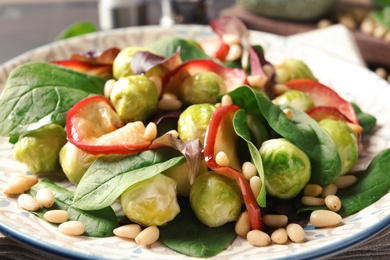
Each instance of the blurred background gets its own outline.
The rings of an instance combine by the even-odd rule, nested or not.
[[[20,54],[32,49],[54,41],[59,34],[72,24],[82,21],[87,21],[93,23],[99,31],[119,27],[143,25],[156,25],[161,24],[167,26],[173,23],[207,23],[207,20],[222,15],[235,15],[246,23],[249,28],[284,35],[291,35],[324,27],[337,23],[341,23],[348,27],[353,33],[363,57],[369,67],[380,72],[383,77],[387,78],[387,69],[390,65],[390,34],[388,30],[390,26],[390,6],[385,8],[386,3],[390,5],[387,0],[296,0],[292,1],[284,0],[0,0],[0,64]],[[174,10],[167,10],[170,5]]]

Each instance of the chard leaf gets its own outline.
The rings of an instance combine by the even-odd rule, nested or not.
[[[20,66],[14,69],[9,76],[6,82],[5,87],[0,97],[0,136],[7,136],[12,138],[16,138],[30,131],[41,127],[47,124],[54,123],[64,125],[66,113],[75,103],[91,94],[103,94],[105,79],[81,73],[56,65],[44,62],[32,62]]]
[[[78,208],[73,205],[73,192],[63,188],[48,180],[42,180],[32,187],[29,192],[34,198],[39,189],[48,188],[53,194],[55,198],[55,204],[49,209],[41,207],[41,210],[33,213],[43,219],[43,215],[49,210],[59,209],[68,211],[69,220],[77,220],[82,222],[85,227],[85,235],[93,237],[105,237],[113,235],[113,229],[119,226],[119,222],[115,213],[111,207],[106,207],[99,210],[91,211],[84,211]]]
[[[266,207],[266,195],[265,182],[264,171],[261,156],[256,146],[252,143],[248,127],[246,123],[246,112],[242,109],[237,111],[234,117],[233,122],[234,127],[236,134],[246,141],[252,160],[256,168],[260,178],[263,184],[260,191],[259,195],[257,197],[257,203],[262,207]]]
[[[309,156],[312,166],[312,173],[310,183],[314,183],[325,186],[333,182],[338,177],[341,170],[341,160],[335,145],[329,136],[320,127],[317,122],[305,113],[292,108],[294,117],[293,120],[287,118],[282,109],[272,103],[269,99],[258,92],[246,86],[242,86],[229,93],[234,103],[239,106],[247,112],[258,116],[264,118],[269,125],[274,131],[294,144]]]
[[[214,228],[207,227],[198,220],[192,210],[189,203],[188,198],[180,197],[178,199],[181,211],[173,220],[166,225],[159,227],[160,231],[160,235],[159,240],[168,247],[175,251],[188,256],[205,258],[214,256],[221,252],[228,247],[236,236],[234,229],[234,222],[230,222],[222,226]]]
[[[181,164],[185,162],[185,157],[173,149],[168,149],[164,148],[156,150],[150,150],[134,155],[124,157],[118,156],[107,156],[98,158],[88,169],[78,185],[75,192],[74,201],[75,205],[80,208],[86,210],[97,210],[109,206],[128,188],[137,183],[154,176],[175,165]]]
[[[390,147],[377,154],[365,171],[355,173],[355,175],[358,179],[358,182],[354,185],[348,188],[338,191],[337,196],[341,199],[342,207],[338,213],[344,217],[359,211],[375,202],[388,193],[390,189],[390,179],[388,176],[388,169],[390,169]]]

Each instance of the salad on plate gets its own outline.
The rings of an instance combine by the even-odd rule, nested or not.
[[[28,62],[17,67],[10,73],[0,97],[0,136],[6,137],[13,146],[15,159],[28,167],[27,175],[18,175],[2,186],[2,192],[22,208],[58,227],[58,232],[71,236],[102,237],[118,236],[144,246],[151,246],[158,241],[178,253],[193,257],[210,257],[218,255],[232,244],[236,237],[244,238],[254,248],[308,242],[304,228],[308,225],[318,228],[341,226],[344,217],[350,216],[373,204],[388,193],[390,186],[386,170],[390,165],[390,149],[384,149],[363,169],[356,170],[361,152],[365,149],[362,140],[375,130],[376,118],[340,96],[335,90],[319,81],[306,63],[299,59],[289,58],[276,65],[266,59],[263,47],[249,42],[250,33],[242,22],[232,16],[210,21],[215,37],[197,41],[178,37],[165,37],[146,46],[131,46],[121,49],[116,47],[73,54],[69,59]],[[55,181],[64,177],[74,185],[68,190]]]

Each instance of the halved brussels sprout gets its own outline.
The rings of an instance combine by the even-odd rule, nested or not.
[[[283,63],[278,65],[274,65],[276,72],[276,79],[277,83],[283,83],[292,80],[302,78],[304,78],[316,80],[316,79],[309,67],[301,60],[296,59],[292,58],[287,58],[289,59],[285,59]]]
[[[124,77],[115,82],[112,91],[110,95],[110,99],[118,114],[121,120],[125,123],[136,121],[143,121],[150,117],[156,110],[158,102],[158,94],[154,83],[144,75],[134,75],[132,76]]]
[[[15,159],[25,164],[30,172],[37,175],[47,172],[51,172],[59,169],[59,151],[66,142],[66,133],[63,127],[57,124],[49,124],[30,132],[25,135],[20,137],[14,148],[14,155]]]
[[[342,165],[342,169],[340,175],[348,173],[356,163],[358,158],[358,147],[357,138],[354,132],[348,125],[348,124],[342,121],[338,121],[329,119],[324,119],[319,122],[319,124],[329,135],[336,146],[341,159]]]
[[[59,153],[59,161],[63,171],[70,182],[74,184],[78,184],[85,173],[89,167],[99,156],[89,154],[80,149],[68,141],[61,149]]]
[[[266,190],[269,195],[282,199],[289,199],[294,197],[302,190],[309,180],[311,176],[311,164],[309,158],[303,151],[287,140],[283,138],[277,138],[275,139],[270,139],[264,142],[259,150],[262,158],[266,183]]]
[[[178,128],[179,138],[183,141],[188,141],[192,140],[199,139],[202,145],[204,144],[205,133],[211,117],[216,110],[217,109],[214,105],[210,104],[196,104],[190,106],[183,111],[178,120]]]
[[[198,219],[204,224],[210,227],[217,227],[231,221],[235,221],[241,213],[241,209],[243,202],[242,193],[236,182],[232,179],[212,171],[208,171],[196,178],[190,189],[190,203],[193,210]]]
[[[280,95],[273,99],[273,103],[277,105],[288,105],[294,108],[302,111],[306,111],[314,107],[314,104],[310,97],[302,91],[296,90],[289,90],[284,93]]]
[[[223,78],[217,74],[213,72],[209,71],[205,71],[197,73],[193,76],[187,77],[182,84],[180,90],[180,98],[186,105],[206,103],[215,104],[217,101],[217,96],[222,93],[226,93],[226,87]]]
[[[185,196],[189,196],[190,188],[190,181],[189,177],[188,168],[189,167],[188,162],[175,166],[171,167],[162,173],[173,179],[177,182],[177,194],[180,195]],[[198,172],[195,177],[201,174],[206,171],[207,171],[207,167],[204,161],[203,161],[199,164],[199,168]]]
[[[130,187],[121,194],[121,203],[123,211],[130,220],[145,226],[160,226],[165,224],[170,221],[181,211],[177,201],[176,192],[176,181],[162,174],[158,174],[153,177],[140,182]]]

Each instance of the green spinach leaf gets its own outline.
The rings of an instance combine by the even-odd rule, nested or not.
[[[258,92],[246,86],[242,86],[229,93],[232,98],[233,102],[248,112],[263,118],[267,121],[269,125],[274,131],[294,144],[306,153],[310,159],[312,166],[312,173],[310,182],[325,186],[331,183],[338,177],[341,170],[341,160],[335,145],[325,131],[321,129],[317,122],[304,112],[291,108],[293,111],[293,120],[287,118],[282,109],[272,103],[269,99]]]
[[[390,168],[390,147],[377,154],[365,171],[355,173],[355,175],[358,179],[358,182],[354,185],[348,188],[339,191],[337,195],[341,199],[342,207],[338,213],[344,217],[352,214],[372,204],[388,193],[390,189],[390,179],[388,175],[388,171]]]
[[[61,40],[70,38],[83,35],[90,33],[97,32],[98,30],[96,26],[92,22],[86,21],[80,21],[82,22],[77,22],[64,29],[56,38],[56,40]]]
[[[35,196],[38,191],[43,188],[49,188],[54,195],[55,199],[55,203],[50,209],[42,208],[38,211],[34,213],[38,216],[43,219],[43,215],[49,210],[59,209],[67,211],[69,216],[69,220],[76,220],[80,221],[84,224],[85,228],[85,235],[93,237],[105,237],[113,235],[113,229],[119,226],[119,222],[117,217],[115,213],[111,207],[106,207],[99,210],[91,211],[84,211],[78,208],[73,205],[73,193],[68,190],[63,188],[48,180],[42,180],[32,187],[29,191],[30,195]]]
[[[75,103],[91,94],[103,94],[105,79],[81,73],[56,65],[44,62],[32,62],[20,66],[14,69],[9,76],[4,89],[0,97],[0,136],[7,136],[16,139],[21,135],[50,123],[65,124],[65,119],[66,113]]]
[[[166,225],[159,227],[160,231],[160,236],[159,238],[162,243],[173,250],[185,255],[193,257],[201,257],[203,258],[215,256],[229,246],[236,236],[234,229],[234,222],[230,222],[222,226],[215,228],[207,227],[198,220],[192,210],[189,203],[188,198],[180,197],[178,199],[181,211],[174,219]]]
[[[169,57],[173,55],[177,50],[180,46],[180,56],[183,62],[192,59],[212,59],[207,55],[206,55],[199,45],[193,41],[174,37],[167,37],[155,42],[148,46],[148,47],[156,52],[160,55],[164,57]]]
[[[363,135],[365,135],[369,133],[375,128],[377,120],[376,119],[373,115],[363,112],[357,104],[353,103],[351,103],[357,116],[359,124],[363,127],[362,134]]]
[[[76,189],[74,198],[74,202],[77,207],[86,210],[94,210],[106,207],[110,205],[129,187],[141,181],[152,177],[175,165],[181,164],[185,162],[185,157],[177,151],[172,149],[161,148],[156,150],[149,150],[138,154],[125,157],[117,156],[109,156],[101,157],[94,162],[89,168],[81,180]]]
[[[245,140],[248,146],[249,151],[251,155],[252,160],[258,172],[260,178],[263,184],[257,199],[258,204],[262,207],[266,207],[266,195],[265,182],[264,171],[261,156],[259,151],[256,146],[252,143],[249,130],[246,121],[246,115],[245,110],[241,109],[236,112],[236,113],[233,119],[233,124],[236,134]]]

